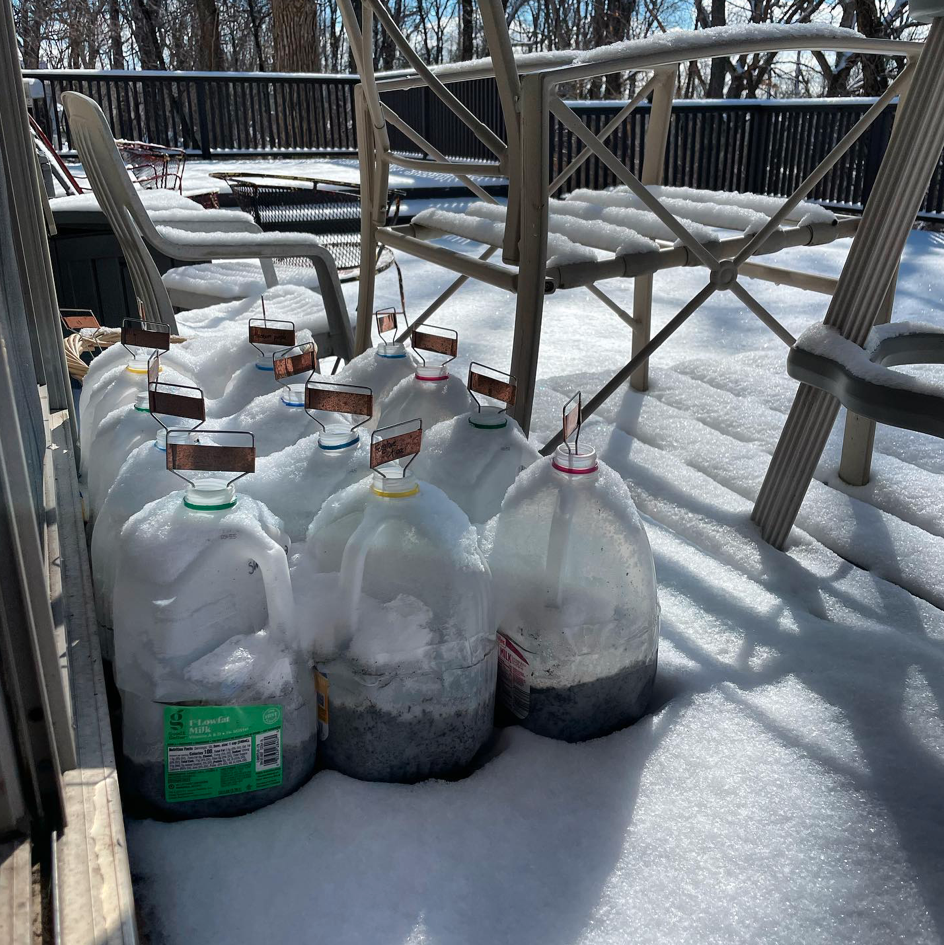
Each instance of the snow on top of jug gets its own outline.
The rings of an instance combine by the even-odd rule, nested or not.
[[[258,460],[255,474],[247,478],[241,491],[261,501],[283,520],[287,532],[293,541],[303,541],[311,523],[326,499],[351,482],[369,477],[369,441],[354,434],[354,440],[348,448],[325,450],[319,441],[325,434],[319,431]]]
[[[437,424],[424,435],[423,449],[411,467],[416,476],[441,488],[463,508],[473,522],[481,524],[497,513],[507,489],[522,469],[528,467],[540,457],[537,450],[528,440],[515,420],[492,408],[485,407]],[[493,426],[481,421],[499,417],[503,423]],[[483,490],[493,490],[494,495],[482,495]]]
[[[178,490],[146,504],[126,522],[121,531],[122,569],[127,568],[149,576],[155,582],[168,584],[179,578],[202,552],[213,543],[242,530],[269,538],[282,534],[282,523],[264,504],[242,494],[232,507],[207,513],[189,508],[182,500],[184,489]]]
[[[427,482],[416,480],[420,490],[408,500],[388,501],[375,493],[371,479],[366,478],[329,497],[313,521],[308,533],[308,550],[317,554],[317,542],[312,539],[321,530],[352,515],[379,523],[382,518],[397,517],[408,536],[410,528],[433,539],[451,556],[461,569],[477,573],[487,570],[478,545],[477,533],[465,514],[441,489]],[[339,571],[341,564],[340,554],[333,556],[321,557],[317,568],[319,572]],[[408,470],[407,477],[412,478]]]

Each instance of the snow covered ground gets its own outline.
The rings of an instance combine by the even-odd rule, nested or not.
[[[761,542],[748,515],[796,387],[784,373],[786,348],[729,295],[718,294],[654,357],[651,393],[617,395],[583,433],[625,478],[648,525],[664,609],[659,677],[652,715],[625,731],[580,746],[558,743],[512,728],[498,734],[487,761],[465,781],[401,786],[362,783],[325,771],[290,798],[242,819],[182,823],[128,822],[128,834],[141,925],[151,943],[328,943],[340,945],[500,943],[558,945],[757,943],[927,943],[944,941],[944,608],[944,444],[917,434],[879,428],[872,484],[860,490],[844,486],[836,475],[842,415],[785,554]],[[581,289],[547,299],[534,434],[541,443],[554,431],[563,402],[579,387],[588,395],[629,358],[630,331]],[[472,359],[505,369],[510,351],[513,299],[495,288],[466,285],[434,320],[459,329],[461,374]],[[914,232],[905,255],[895,316],[944,325],[944,237]],[[794,334],[823,317],[826,297],[751,281],[748,286]],[[656,275],[657,328],[705,283],[698,269]],[[418,313],[446,283],[449,275],[408,257],[403,260],[410,312]],[[847,241],[794,250],[775,260],[837,275],[848,247]],[[396,299],[395,275],[379,277],[378,307]],[[631,283],[609,287],[628,306]]]

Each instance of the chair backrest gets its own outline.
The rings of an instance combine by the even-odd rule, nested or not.
[[[387,120],[431,158],[430,169],[452,173],[480,198],[493,201],[465,175],[476,173],[506,177],[508,181],[507,218],[503,256],[509,263],[517,260],[518,216],[521,182],[519,101],[521,86],[503,6],[500,0],[477,0],[497,86],[506,130],[506,142],[466,107],[414,50],[381,0],[361,0],[360,20],[355,12],[353,0],[337,0],[342,19],[361,82],[361,87],[377,150],[386,161],[416,170],[424,170],[422,162],[397,156],[391,151]],[[479,140],[495,156],[496,164],[453,165],[400,116],[382,102],[383,76],[379,88],[373,60],[373,24],[375,18],[419,79]],[[377,204],[379,195],[373,193],[368,197],[371,204]]]
[[[143,305],[147,319],[166,323],[176,332],[176,322],[172,305],[153,259],[142,237],[142,233],[154,240],[157,234],[122,161],[110,128],[102,111],[91,98],[76,92],[64,92],[62,100],[69,124],[70,138],[78,154],[95,196],[118,240],[130,272],[135,293]]]

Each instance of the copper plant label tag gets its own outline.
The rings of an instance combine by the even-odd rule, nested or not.
[[[262,344],[286,347],[293,347],[296,343],[295,328],[277,328],[267,324],[253,324],[252,319],[249,324],[249,335],[248,339],[250,344]]]
[[[154,355],[148,359],[147,374],[148,386],[158,383],[161,369],[159,355]]]
[[[441,354],[453,358],[457,357],[458,347],[458,337],[448,337],[418,330],[414,330],[411,338],[413,347]]]
[[[372,442],[370,454],[370,467],[374,468],[400,459],[406,456],[412,456],[420,452],[422,440],[422,430],[418,429]]]
[[[392,310],[388,311],[378,311],[376,315],[378,331],[381,334],[391,331],[395,331],[397,327],[397,317],[395,311]]]
[[[501,401],[508,406],[514,405],[516,398],[516,384],[474,371],[470,371],[469,384],[469,390]]]
[[[370,417],[373,412],[373,398],[371,393],[361,393],[353,391],[307,386],[306,391],[306,398],[305,407],[310,410],[327,411],[352,414]]]
[[[197,420],[202,422],[206,420],[205,403],[202,393],[198,396],[192,396],[153,389],[149,389],[149,407],[152,414],[164,414],[176,417]]]
[[[121,345],[135,346],[168,351],[170,347],[170,331],[165,325],[162,331],[154,328],[123,325],[121,329]],[[145,323],[145,325],[153,325],[157,323]]]
[[[564,440],[566,441],[578,427],[580,423],[580,417],[581,403],[578,397],[571,410],[566,413],[563,418],[563,426]]]
[[[66,328],[73,331],[78,331],[82,329],[99,329],[101,326],[95,315],[90,311],[68,310],[61,310],[61,319]],[[70,311],[74,314],[64,314]]]
[[[274,359],[273,363],[275,379],[280,380],[305,372],[311,373],[317,370],[317,361],[315,349],[313,347],[301,353],[288,357]]]
[[[200,445],[188,443],[173,443],[167,442],[167,470],[232,471],[242,473],[252,473],[255,469],[255,447],[220,446],[214,445]]]

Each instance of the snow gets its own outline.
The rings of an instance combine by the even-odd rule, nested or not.
[[[473,204],[464,215],[436,209],[423,210],[412,219],[414,224],[450,233],[493,246],[501,246],[504,233],[504,208],[484,204]],[[595,261],[595,254],[571,241],[567,236],[553,231],[548,237],[548,266],[554,266],[580,262]],[[493,211],[499,219],[487,218],[480,214]]]
[[[874,363],[864,349],[843,337],[835,328],[820,324],[811,326],[798,337],[796,343],[796,348],[835,362],[848,374],[884,388],[939,396],[944,406],[944,383],[917,377]],[[902,334],[900,330],[887,336],[892,337]]]
[[[740,44],[749,45],[771,41],[772,45],[787,49],[840,49],[849,44],[858,45],[862,40],[862,35],[853,30],[827,25],[807,23],[772,24],[742,23],[701,30],[674,29],[642,39],[618,42],[576,54],[575,63],[582,64],[604,61],[617,57],[650,57],[664,53],[666,63],[678,62],[690,59],[711,57],[714,46],[724,44]]]
[[[838,421],[785,552],[762,543],[749,513],[797,386],[785,372],[786,348],[729,294],[718,293],[661,348],[652,361],[650,393],[619,392],[581,435],[629,486],[652,545],[663,613],[659,671],[651,715],[623,732],[578,746],[554,742],[515,728],[500,730],[467,779],[406,786],[365,783],[322,771],[294,795],[245,818],[172,824],[131,820],[127,826],[139,921],[153,942],[423,945],[447,942],[694,945],[843,945],[932,944],[944,940],[944,762],[944,610],[944,453],[939,439],[878,427],[873,482],[859,489],[844,484],[836,476],[844,415]],[[532,442],[540,445],[556,430],[562,405],[577,388],[588,395],[627,361],[631,343],[627,327],[582,289],[547,297]],[[507,292],[468,283],[435,316],[462,337],[454,374],[463,378],[470,359],[508,369],[514,302]],[[904,257],[894,319],[944,327],[944,244],[937,233],[914,232]],[[825,297],[747,279],[744,284],[796,336],[825,316]],[[663,325],[705,283],[705,271],[693,268],[654,274],[654,328]],[[402,255],[409,312],[422,311],[455,276]],[[778,253],[776,263],[838,276],[850,245],[846,240]],[[633,283],[612,281],[602,287],[625,309],[631,308]],[[393,299],[397,276],[380,274],[377,292]],[[450,237],[441,244],[473,254],[481,247]],[[186,877],[199,877],[199,895],[170,863],[186,863]],[[343,287],[352,309],[357,286]]]
[[[236,300],[250,296],[257,296],[266,291],[267,286],[261,265],[256,258],[238,261],[222,261],[189,265],[168,270],[161,278],[169,292],[177,291],[203,295],[209,299],[220,298]],[[312,267],[276,265],[275,269],[280,286],[295,286],[318,292],[320,285],[316,270]]]

